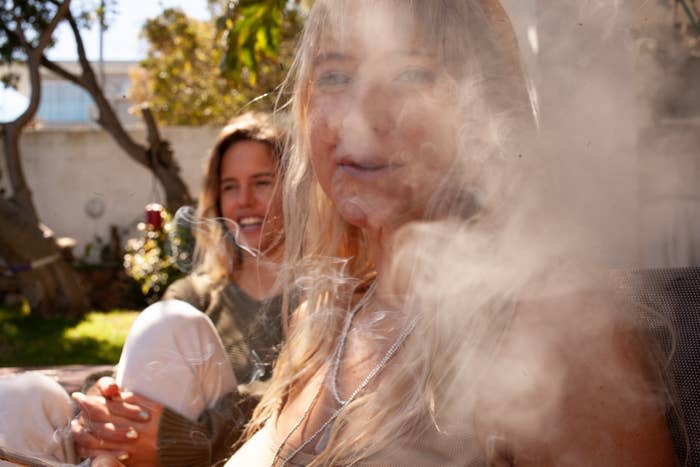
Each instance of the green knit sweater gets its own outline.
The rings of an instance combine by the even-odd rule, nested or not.
[[[161,466],[208,466],[223,463],[232,453],[232,448],[257,402],[260,391],[249,388],[260,386],[252,383],[269,378],[272,364],[278,353],[282,338],[280,317],[281,295],[261,302],[248,296],[233,283],[213,283],[206,275],[191,275],[172,284],[164,294],[163,299],[178,299],[189,303],[202,311],[212,320],[223,342],[239,385],[238,391],[226,395],[212,408],[207,410],[194,422],[165,407],[160,423],[158,441],[159,462]]]

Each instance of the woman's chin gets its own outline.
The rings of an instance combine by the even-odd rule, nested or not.
[[[391,180],[386,180],[384,185],[371,187],[345,183],[340,178],[335,181],[330,190],[329,197],[338,210],[341,217],[348,223],[359,228],[377,231],[398,228],[402,224],[419,218],[424,209],[417,209],[416,206],[422,205],[414,187]]]
[[[366,208],[360,203],[355,200],[346,200],[340,204],[339,209],[340,214],[343,219],[350,224],[356,227],[364,229],[370,228],[369,217]]]
[[[271,233],[265,232],[261,232],[254,235],[243,235],[241,239],[243,243],[241,246],[257,255],[261,254],[264,255],[268,255],[273,253],[279,249],[277,248],[284,243],[282,234],[279,232]]]
[[[259,248],[261,239],[259,229],[250,229],[256,231],[243,231],[239,234],[238,243],[242,248],[249,250],[257,251]]]
[[[371,232],[388,231],[393,230],[408,222],[415,220],[413,216],[407,216],[408,212],[390,201],[377,199],[372,202],[359,202],[355,200],[344,201],[339,207],[339,211],[342,218],[348,223],[354,226]]]

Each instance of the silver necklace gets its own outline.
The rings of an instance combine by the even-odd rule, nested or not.
[[[369,296],[374,293],[376,281],[367,291],[360,301],[351,310],[346,317],[342,331],[339,337],[338,343],[334,352],[330,378],[330,385],[332,394],[336,402],[342,406],[346,405],[349,401],[341,399],[337,386],[337,378],[340,364],[349,332],[351,326],[355,316],[367,303],[369,300]]]
[[[358,396],[387,364],[395,354],[416,325],[417,320],[415,317],[402,331],[378,363],[355,389],[345,401],[338,401],[337,389],[333,389],[334,395],[340,405],[318,429],[287,456],[283,459],[279,467],[283,467],[307,446],[318,436],[327,430],[337,418],[345,407],[355,400]],[[337,355],[341,353],[340,349],[344,347],[353,317],[367,301],[366,297],[370,296],[373,289],[367,291],[364,297],[351,311],[348,315],[334,353],[334,360],[340,361]],[[313,407],[322,393],[322,383],[300,418],[285,437],[276,452],[273,462],[281,458],[281,452],[291,436],[309,415]],[[337,367],[334,362],[333,377],[329,378],[330,374],[327,374],[326,379],[334,380],[337,375]],[[332,388],[335,383],[331,383]]]

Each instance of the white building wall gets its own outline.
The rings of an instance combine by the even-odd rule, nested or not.
[[[81,255],[85,245],[99,235],[106,241],[109,236],[109,228],[113,223],[121,228],[132,226],[144,219],[144,206],[149,202],[165,201],[160,187],[147,170],[130,159],[105,132],[94,129],[56,130],[45,129],[24,132],[20,145],[26,178],[33,193],[34,201],[43,222],[52,229],[57,237],[67,236],[77,240],[76,254]],[[220,129],[211,127],[193,128],[163,128],[162,136],[170,141],[182,171],[182,176],[194,197],[198,196],[203,176],[203,165]],[[103,215],[97,219],[89,218],[85,209],[87,202],[94,198],[100,199],[105,207]],[[146,136],[144,129],[130,132],[137,141],[145,142]]]

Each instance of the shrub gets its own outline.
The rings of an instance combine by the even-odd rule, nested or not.
[[[147,222],[139,224],[138,229],[144,234],[139,238],[132,238],[127,241],[124,259],[124,267],[127,273],[140,284],[141,291],[149,302],[157,301],[170,284],[185,275],[188,270],[187,266],[191,263],[192,248],[194,241],[187,225],[174,222],[172,216],[161,205],[148,205],[147,210]]]

